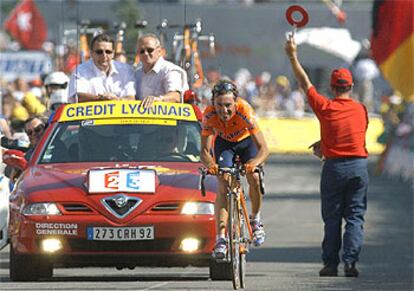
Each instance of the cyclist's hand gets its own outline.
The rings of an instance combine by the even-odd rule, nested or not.
[[[219,168],[217,164],[212,165],[214,166],[209,167],[207,171],[209,173],[207,174],[214,175],[218,175],[219,173]]]
[[[244,164],[244,168],[246,172],[246,173],[250,174],[254,172],[256,170],[257,166],[253,164],[249,163],[245,163],[247,164]]]

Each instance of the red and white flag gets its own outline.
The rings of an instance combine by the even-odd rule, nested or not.
[[[36,50],[41,48],[47,37],[47,25],[43,17],[32,0],[22,0],[14,9],[10,14],[4,25],[5,30],[7,30],[15,40],[19,42],[23,48]]]

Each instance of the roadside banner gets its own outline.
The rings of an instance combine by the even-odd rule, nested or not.
[[[0,55],[0,76],[4,79],[8,81],[13,80],[18,77],[27,80],[31,80],[37,78],[41,75],[50,73],[52,70],[52,60],[48,54],[40,51],[21,51],[19,52],[2,52]]]
[[[312,155],[312,151],[308,149],[308,146],[320,139],[320,132],[319,121],[315,118],[289,119],[261,118],[258,121],[259,126],[265,137],[268,146],[271,153],[283,153],[304,154],[308,153]],[[385,147],[376,141],[378,137],[383,131],[383,124],[381,119],[376,117],[371,117],[369,120],[369,124],[366,139],[366,144],[369,154],[380,154]]]

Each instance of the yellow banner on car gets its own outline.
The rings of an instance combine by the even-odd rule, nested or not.
[[[312,151],[307,147],[320,139],[320,129],[318,120],[315,118],[291,119],[261,118],[258,121],[259,126],[263,133],[268,146],[271,153],[289,153],[300,154],[307,153],[312,154]],[[370,117],[366,139],[366,144],[369,154],[379,154],[384,150],[384,146],[378,143],[377,140],[378,136],[383,132],[383,124],[381,119]]]
[[[144,108],[140,105],[142,101],[103,101],[101,102],[88,102],[69,104],[64,107],[58,122],[81,120],[120,118],[144,118],[169,119],[176,120],[197,121],[195,113],[191,105],[182,103],[155,102],[151,108]]]

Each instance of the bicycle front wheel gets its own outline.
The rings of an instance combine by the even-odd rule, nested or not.
[[[240,281],[240,286],[241,288],[245,288],[246,284],[245,274],[246,270],[246,255],[248,251],[249,245],[249,232],[247,226],[248,219],[245,215],[242,209],[239,208],[240,226],[240,259],[239,257],[240,265],[239,271]]]
[[[229,214],[228,228],[229,232],[229,250],[230,260],[232,268],[232,280],[234,289],[238,289],[241,287],[240,276],[240,220],[238,203],[237,199],[237,195],[232,194],[230,198],[229,209],[228,208]]]

